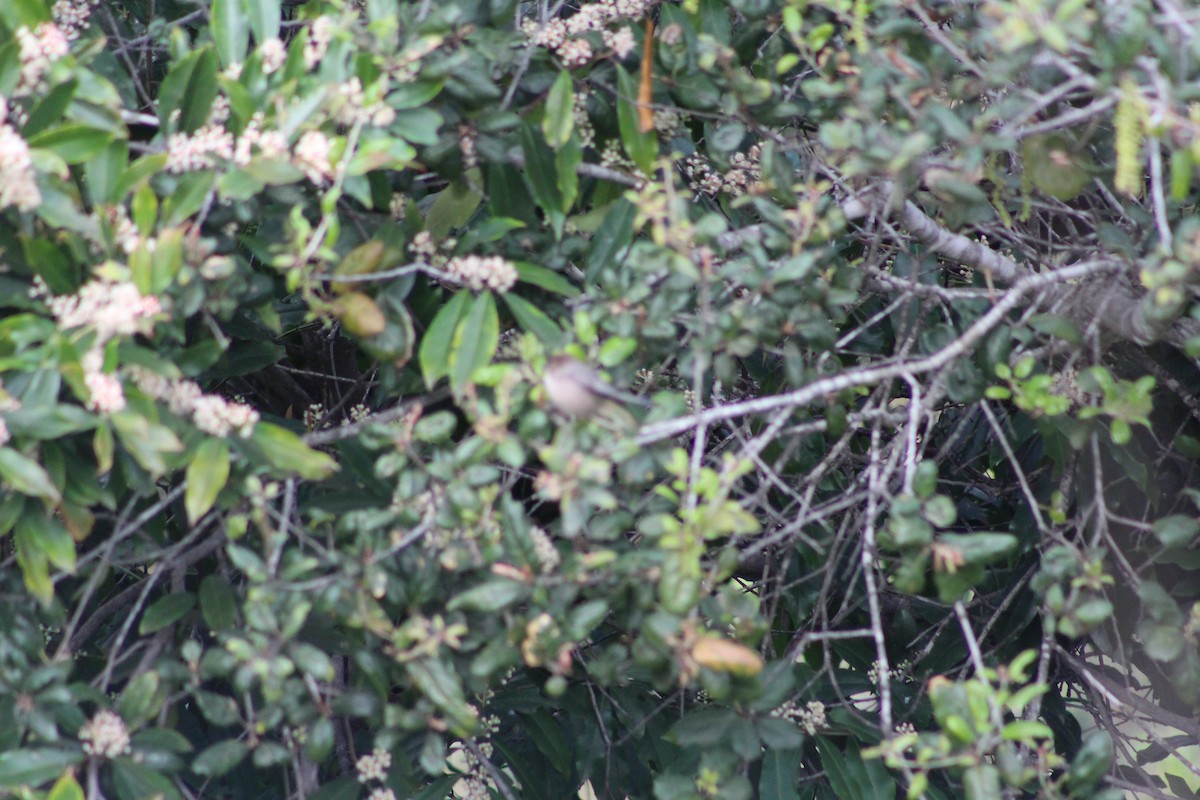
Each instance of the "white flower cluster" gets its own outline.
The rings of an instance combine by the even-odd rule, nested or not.
[[[585,90],[576,92],[573,97],[573,104],[572,113],[574,128],[581,144],[585,148],[593,147],[595,142],[595,131],[588,114],[587,107],[589,93]]]
[[[827,726],[826,706],[819,701],[811,701],[802,709],[796,706],[794,702],[789,701],[771,712],[772,716],[780,717],[799,724],[811,736]]]
[[[121,381],[114,375],[103,372],[103,349],[94,346],[85,354],[81,360],[85,384],[89,390],[88,408],[102,414],[112,414],[125,408],[126,402]]]
[[[31,211],[40,205],[42,198],[36,182],[36,173],[34,169],[28,145],[14,128],[6,124],[0,124],[0,210],[9,206],[14,206],[21,211]],[[0,95],[0,122],[7,116],[7,104],[4,98]]]
[[[606,142],[600,153],[600,166],[610,169],[630,171],[634,169],[634,164],[625,154],[621,143],[614,137]]]
[[[52,7],[52,14],[54,22],[59,28],[68,41],[75,41],[88,26],[92,8],[99,0],[57,0]]]
[[[698,193],[714,195],[724,191],[735,197],[742,196],[761,180],[760,162],[761,147],[755,143],[747,153],[734,153],[730,160],[731,169],[723,175],[715,170],[703,155],[693,154],[683,161],[683,170],[689,181],[689,188]]]
[[[459,139],[459,146],[464,170],[472,169],[478,166],[478,160],[477,143],[478,135],[473,126],[467,124],[463,124],[458,127]]]
[[[371,753],[360,757],[355,763],[359,783],[366,783],[372,780],[381,781],[385,780],[392,761],[391,754],[386,750],[377,746]]]
[[[278,37],[272,37],[262,42],[259,46],[259,52],[263,74],[268,75],[272,74],[280,69],[286,61],[287,53],[286,47]]]
[[[241,167],[249,163],[255,148],[264,158],[279,160],[286,159],[288,152],[287,139],[277,130],[263,130],[264,115],[261,111],[254,114],[238,138],[233,157],[234,163]]]
[[[618,58],[623,59],[635,49],[636,42],[632,28],[624,26],[614,32],[607,30],[602,31],[602,39],[606,47],[614,51]]]
[[[20,410],[21,406],[20,401],[5,390],[0,381],[0,412],[8,412]],[[3,417],[0,417],[0,446],[5,445],[11,438],[6,422]]]
[[[212,168],[217,165],[217,159],[232,160],[234,155],[234,140],[232,134],[219,124],[207,124],[197,129],[191,136],[183,133],[175,133],[168,138],[167,145],[168,150],[167,171],[174,173],[183,173]]]
[[[358,77],[352,77],[350,80],[336,87],[335,96],[336,110],[335,119],[342,124],[349,125],[359,122],[367,126],[386,127],[395,120],[395,111],[377,98],[368,104],[365,98],[362,83]]]
[[[304,60],[306,68],[311,71],[320,63],[326,53],[334,31],[334,22],[329,16],[321,16],[315,20],[308,30],[304,48]]]
[[[43,22],[32,31],[24,25],[16,30],[16,38],[19,45],[20,77],[13,95],[22,96],[47,90],[45,78],[53,63],[69,53],[69,40],[62,30],[53,22]]]
[[[127,255],[132,254],[144,242],[139,232],[132,220],[130,219],[124,206],[116,205],[108,208],[104,213],[112,228],[114,243]],[[155,241],[152,237],[144,241],[148,250],[153,250]]]
[[[652,0],[600,0],[593,3],[582,5],[575,14],[565,19],[555,18],[541,24],[531,19],[523,22],[522,29],[531,45],[551,50],[569,67],[581,66],[592,58],[592,44],[583,36],[590,32],[600,32],[603,43],[620,58],[624,58],[636,45],[632,29],[623,24],[616,32],[608,30],[608,26],[644,16],[652,4]]]
[[[512,263],[499,256],[482,257],[474,255],[452,257],[445,265],[445,271],[453,278],[475,291],[480,291],[486,288],[499,293],[507,292],[515,283],[518,277],[516,269]]]
[[[153,399],[166,402],[173,414],[190,418],[198,429],[211,435],[225,438],[233,431],[243,438],[249,437],[259,419],[259,413],[246,404],[228,400],[217,395],[204,394],[199,385],[192,381],[171,379],[138,366],[128,366],[125,370],[141,391]]]
[[[112,711],[105,709],[99,711],[79,729],[79,739],[83,742],[82,749],[86,754],[100,758],[110,759],[130,752],[131,744],[128,729],[120,716]]]
[[[293,164],[304,172],[310,181],[317,185],[321,185],[328,179],[332,177],[333,171],[330,159],[332,145],[328,137],[316,130],[311,130],[304,133],[296,144],[293,153]]]
[[[551,572],[560,564],[561,558],[551,539],[544,529],[535,526],[530,529],[529,536],[532,543],[534,554],[538,562],[540,570],[543,574]]]
[[[142,321],[160,312],[162,308],[158,299],[152,296],[143,296],[132,283],[99,279],[88,282],[76,294],[49,297],[46,302],[61,328],[91,327],[97,334],[97,347],[116,336],[127,336],[138,332],[144,328]],[[44,291],[44,285],[35,285],[35,294]]]

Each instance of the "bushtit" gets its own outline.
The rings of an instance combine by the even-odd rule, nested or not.
[[[543,373],[543,385],[551,403],[559,412],[573,417],[586,418],[595,415],[610,399],[619,403],[632,403],[643,406],[648,405],[643,398],[620,391],[603,381],[599,374],[590,366],[569,355],[562,354],[553,356],[548,360]]]

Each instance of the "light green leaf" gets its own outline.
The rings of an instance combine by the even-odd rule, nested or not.
[[[542,131],[548,144],[557,151],[570,140],[573,127],[573,106],[574,102],[573,83],[570,73],[564,70],[559,75],[552,86],[547,99],[542,124]]]
[[[491,361],[499,344],[499,319],[494,297],[491,292],[483,292],[475,298],[456,329],[449,356],[450,380],[452,389],[457,395],[463,391],[475,370]]]
[[[76,564],[76,556],[75,543],[67,529],[57,518],[38,513],[25,513],[16,523],[15,532],[18,542],[35,549],[44,555],[50,565],[68,572],[74,572]]]
[[[299,436],[287,429],[270,423],[261,422],[256,425],[250,440],[259,450],[260,454],[275,468],[286,473],[296,474],[309,480],[323,480],[339,469],[335,460],[327,454],[308,447]]]
[[[58,503],[61,499],[59,492],[48,474],[37,462],[10,448],[0,447],[0,478],[9,486],[16,491],[29,496],[38,497],[53,503]]]
[[[212,506],[221,490],[226,484],[230,470],[230,456],[228,444],[222,439],[208,438],[201,443],[186,470],[187,487],[185,491],[185,508],[189,522],[194,525]]]
[[[247,0],[212,0],[210,8],[210,17],[213,40],[222,65],[227,68],[232,64],[244,62],[249,38],[249,10]]]
[[[628,73],[620,65],[616,66],[618,97],[618,122],[621,140],[626,152],[643,174],[650,176],[654,170],[654,161],[658,153],[658,143],[656,134],[653,130],[643,133],[639,127],[637,104],[637,88]]]
[[[533,334],[546,345],[555,349],[562,341],[563,333],[559,325],[537,306],[521,297],[510,292],[503,295],[505,303],[522,329]]]
[[[144,469],[156,476],[165,473],[168,468],[164,456],[183,451],[183,444],[170,429],[149,421],[144,417],[132,411],[126,410],[112,414],[111,419],[115,430],[123,446]]]
[[[428,388],[432,388],[440,378],[449,374],[449,358],[455,331],[467,308],[467,304],[472,295],[468,289],[462,289],[439,309],[422,340],[418,355],[422,375]]]
[[[513,262],[520,281],[569,298],[577,297],[580,293],[579,288],[574,285],[565,277],[559,273],[544,267],[526,262]]]
[[[250,26],[256,40],[260,44],[265,40],[278,36],[281,14],[281,5],[280,0],[248,0],[247,12]]]

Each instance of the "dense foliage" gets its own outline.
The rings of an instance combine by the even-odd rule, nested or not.
[[[0,794],[55,798],[569,798],[583,790],[604,798],[1095,798],[1188,796],[1198,777],[1179,748],[1200,740],[1200,521],[1200,309],[1196,171],[1200,158],[1200,14],[1175,0],[732,0],[537,2],[502,0],[210,0],[0,1],[0,508]],[[542,381],[548,358],[565,351],[651,402],[578,418],[555,411]]]

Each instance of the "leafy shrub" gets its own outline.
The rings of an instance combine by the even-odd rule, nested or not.
[[[9,568],[0,574],[0,790],[28,797],[561,797],[666,798],[1119,797],[1123,791],[1190,796],[1186,778],[1155,767],[1198,736],[1197,471],[1196,161],[1200,155],[1192,15],[1170,3],[915,3],[601,0],[585,3],[214,0],[207,4],[16,0],[0,4],[0,527]],[[650,402],[578,419],[555,410],[542,381],[549,358],[567,352]]]

